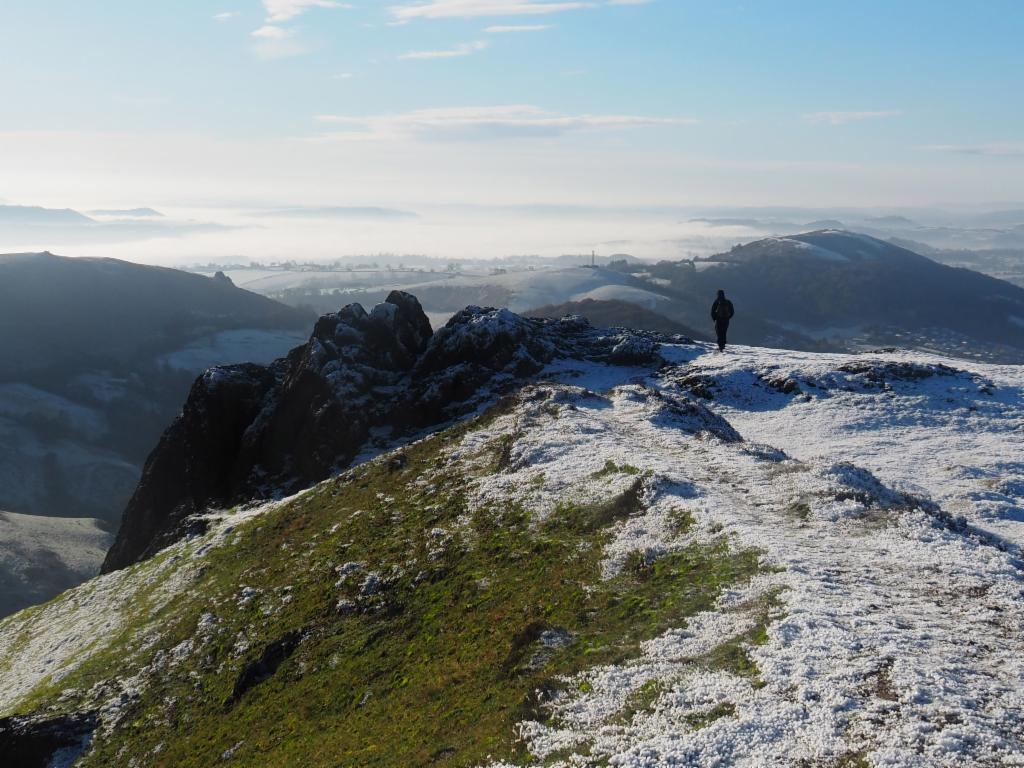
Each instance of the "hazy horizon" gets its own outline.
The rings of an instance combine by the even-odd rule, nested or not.
[[[884,211],[1023,207],[1024,186],[1024,104],[1008,95],[1018,91],[1024,11],[1008,0],[978,6],[873,0],[847,7],[809,2],[710,4],[672,0],[388,0],[360,3],[314,0],[189,0],[177,3],[12,0],[0,7],[0,45],[17,76],[0,81],[0,204],[95,211],[155,207],[167,216],[160,222],[110,225],[81,233],[37,228],[25,234],[0,223],[0,252],[29,249],[169,264],[231,258],[323,258],[389,252],[455,258],[627,251],[643,258],[677,258],[709,252],[757,233],[689,222],[703,211],[789,206],[821,210],[860,208]],[[956,212],[935,216],[937,226],[956,226]],[[388,209],[325,215],[321,209]]]
[[[351,4],[327,0],[188,0],[177,4],[11,0],[0,9],[0,43],[8,59],[8,75],[0,84],[0,204],[90,210],[153,207],[166,214],[162,229],[118,226],[84,234],[0,229],[0,252],[30,248],[168,264],[227,258],[326,258],[384,251],[455,258],[625,250],[645,258],[677,258],[709,251],[752,233],[697,225],[673,213],[790,206],[823,210],[859,208],[883,211],[1023,207],[1024,182],[1024,104],[1008,96],[1018,88],[1024,15],[1017,3],[1002,1],[975,7],[914,1],[895,6],[876,0],[847,7],[807,2],[716,4],[662,0],[386,0]],[[317,208],[381,208],[415,215],[313,215]]]

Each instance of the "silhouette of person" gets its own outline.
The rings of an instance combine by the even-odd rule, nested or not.
[[[711,311],[711,317],[715,324],[718,348],[720,352],[724,352],[727,341],[727,334],[730,321],[734,314],[734,308],[732,302],[726,298],[724,290],[718,290],[717,297],[712,306]]]

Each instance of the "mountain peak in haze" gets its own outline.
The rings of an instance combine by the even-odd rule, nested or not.
[[[70,209],[52,209],[36,206],[0,205],[0,224],[11,226],[19,226],[30,225],[34,226],[47,225],[85,225],[94,223],[92,219],[77,211]]]
[[[111,217],[142,218],[163,218],[164,214],[152,208],[146,207],[138,207],[140,208],[122,209],[99,209],[89,211],[89,214],[94,216]]]

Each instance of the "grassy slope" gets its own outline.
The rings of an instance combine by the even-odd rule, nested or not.
[[[99,733],[83,765],[209,766],[234,746],[232,765],[343,766],[473,765],[493,759],[529,760],[516,736],[515,724],[525,718],[543,720],[545,693],[567,684],[561,677],[595,665],[634,658],[641,642],[685,622],[686,616],[711,608],[723,587],[745,581],[759,570],[756,551],[730,551],[725,543],[691,545],[646,566],[641,559],[611,580],[600,579],[601,548],[616,520],[637,510],[640,495],[629,491],[588,508],[566,503],[541,525],[530,525],[530,511],[501,504],[470,511],[463,494],[471,473],[502,471],[503,444],[489,446],[493,461],[452,460],[448,453],[478,424],[457,427],[409,447],[399,456],[367,464],[239,526],[227,543],[194,560],[188,588],[171,601],[157,600],[170,573],[166,557],[137,567],[133,583],[146,582],[127,610],[135,617],[111,643],[58,683],[43,683],[17,710],[53,704],[62,689],[86,690],[109,677],[139,675],[142,693],[111,732]],[[760,638],[755,634],[729,639],[703,662],[744,674],[757,674],[743,649]],[[348,561],[366,564],[341,580],[337,568]],[[71,710],[87,693],[66,696],[58,707]],[[370,571],[381,577],[378,590],[362,588]],[[636,473],[633,467],[606,467],[606,472]],[[244,585],[257,590],[249,600],[240,599]],[[568,644],[542,640],[570,636]]]

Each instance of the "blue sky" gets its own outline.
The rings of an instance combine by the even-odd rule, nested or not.
[[[416,203],[654,205],[696,204],[915,205],[1024,200],[1024,3],[1014,0],[965,1],[683,0],[396,0],[336,2],[329,0],[4,0],[0,5],[0,160],[8,171],[0,181],[0,199],[65,205],[153,203],[206,205],[217,202],[408,205]]]

